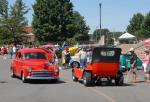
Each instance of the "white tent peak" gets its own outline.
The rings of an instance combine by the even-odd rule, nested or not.
[[[127,32],[123,34],[118,38],[121,39],[128,39],[137,38],[135,36]]]
[[[28,33],[30,34],[26,34],[29,36],[35,35],[32,33]]]

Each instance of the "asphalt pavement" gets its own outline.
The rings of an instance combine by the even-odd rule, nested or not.
[[[11,78],[10,75],[10,66],[11,60],[9,59],[3,59],[0,55],[0,102],[149,102],[150,100],[150,83],[148,83],[144,82],[144,74],[142,71],[138,71],[137,78],[137,83],[128,83],[131,77],[130,74],[128,79],[126,74],[125,77],[125,82],[124,86],[116,86],[113,84],[109,85],[105,83],[101,85],[95,85],[90,87],[86,87],[81,83],[83,82],[73,82],[71,76],[71,69],[60,70],[60,81],[56,83],[48,81],[35,81],[28,83],[22,83],[22,81],[18,78]]]

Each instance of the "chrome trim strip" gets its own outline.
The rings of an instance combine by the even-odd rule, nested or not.
[[[31,76],[27,76],[26,79],[35,79],[46,80],[55,79],[59,79],[59,77],[39,77]]]

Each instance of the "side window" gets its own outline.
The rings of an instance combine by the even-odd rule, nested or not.
[[[18,59],[22,59],[22,54],[19,52],[17,55],[17,57]]]

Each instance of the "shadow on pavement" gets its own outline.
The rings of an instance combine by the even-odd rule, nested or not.
[[[50,80],[37,80],[39,79],[33,80],[34,79],[30,80],[26,80],[28,81],[25,83],[32,84],[61,84],[66,83],[66,82],[59,79],[57,80],[52,79]],[[21,81],[22,81],[21,78],[16,76],[17,77],[13,77],[16,78]]]
[[[103,82],[105,83],[98,83],[94,85],[94,86],[98,87],[96,86],[101,87],[123,87],[132,86],[136,86],[134,84],[126,83],[125,83],[121,86],[117,85],[114,83],[109,83],[105,82],[107,83]]]
[[[61,80],[55,81],[57,80],[28,80],[28,82],[26,83],[33,84],[60,84],[67,83]]]
[[[9,82],[4,81],[0,81],[0,84],[4,84]]]
[[[137,81],[134,83],[144,83],[146,81],[142,80],[144,81]]]
[[[100,82],[93,84],[90,86],[87,87],[122,87],[133,86],[137,86],[133,83],[125,83],[121,86],[115,85],[115,83],[103,82]],[[82,84],[83,84],[83,81],[79,80],[78,82]]]

